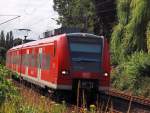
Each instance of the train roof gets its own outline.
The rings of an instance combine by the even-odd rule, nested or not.
[[[24,47],[28,47],[37,45],[46,44],[50,43],[50,42],[54,41],[54,38],[56,40],[61,37],[63,36],[72,37],[84,37],[99,38],[103,38],[103,36],[98,36],[93,34],[87,33],[69,33],[67,34],[63,34],[51,37],[46,38],[39,40],[34,41],[19,45],[12,48],[9,50],[14,50]]]
[[[57,40],[59,37],[64,36],[66,35],[64,34],[60,34],[62,35],[59,35],[51,37],[46,38],[39,40],[34,41],[23,44],[13,47],[10,49],[8,50],[14,50],[18,49],[22,47],[26,47],[38,45],[42,44],[46,44],[52,42],[55,38]]]
[[[102,36],[100,36],[88,33],[69,33],[65,35],[68,37],[85,37],[98,38],[105,38]]]

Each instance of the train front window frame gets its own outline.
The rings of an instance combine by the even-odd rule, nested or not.
[[[102,54],[103,42],[102,38],[94,38],[88,37],[84,38],[80,37],[71,37],[67,38],[69,39],[69,45],[71,57],[72,67],[73,71],[80,71],[97,72],[101,72]]]

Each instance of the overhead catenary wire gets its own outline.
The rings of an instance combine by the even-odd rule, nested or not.
[[[7,14],[0,14],[0,16],[19,16],[19,15]]]
[[[1,25],[2,25],[9,22],[18,18],[22,16],[18,16],[16,17],[15,17],[6,21],[5,21],[1,23],[0,24]]]

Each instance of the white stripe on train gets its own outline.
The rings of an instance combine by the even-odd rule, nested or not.
[[[39,86],[44,88],[46,86],[53,89],[67,90],[72,90],[72,86],[70,85],[60,85],[45,81],[40,79],[39,81],[37,78],[36,78],[28,76],[24,74],[22,74],[20,75],[24,78],[23,79],[28,81]],[[99,91],[108,91],[109,89],[109,87],[99,87]],[[17,71],[16,73],[19,75],[19,74]]]

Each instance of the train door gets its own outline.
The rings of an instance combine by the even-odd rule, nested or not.
[[[37,75],[39,81],[41,78],[41,72],[42,60],[42,48],[39,48],[38,55],[38,77]]]
[[[25,73],[26,77],[28,74],[28,64],[26,66]],[[29,48],[26,52],[26,59],[29,59],[27,58],[29,54]]]

